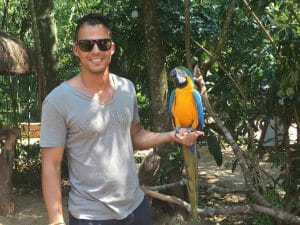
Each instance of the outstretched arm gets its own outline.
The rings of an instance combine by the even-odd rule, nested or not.
[[[203,135],[203,132],[199,131],[196,131],[190,132],[186,129],[180,129],[180,133],[175,134],[175,131],[164,132],[160,133],[153,132],[145,129],[143,127],[140,123],[133,123],[131,127],[131,136],[133,144],[134,149],[147,149],[155,147],[166,143],[174,142],[188,146],[195,144],[198,137]]]

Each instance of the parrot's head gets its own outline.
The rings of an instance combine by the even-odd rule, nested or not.
[[[177,67],[173,69],[170,72],[170,77],[175,83],[176,87],[180,88],[184,88],[187,84],[188,83],[187,78],[188,75],[185,70]]]

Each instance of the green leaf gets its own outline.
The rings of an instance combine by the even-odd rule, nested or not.
[[[216,162],[219,167],[222,165],[223,158],[222,157],[222,153],[219,141],[216,135],[209,129],[206,136],[208,145],[209,152],[212,154]]]

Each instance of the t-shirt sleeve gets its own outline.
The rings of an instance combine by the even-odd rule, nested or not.
[[[46,99],[43,104],[42,109],[41,125],[40,142],[40,147],[52,147],[65,146],[67,133],[66,124],[64,117],[62,115],[52,103]]]

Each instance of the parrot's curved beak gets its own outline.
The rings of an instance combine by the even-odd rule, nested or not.
[[[177,72],[175,67],[174,70],[173,68],[170,72],[170,78],[173,80],[175,80],[177,76]]]

